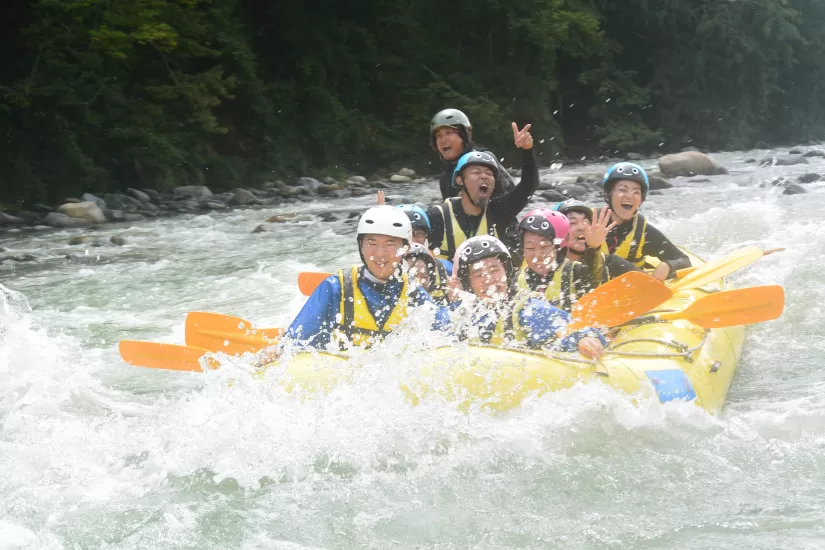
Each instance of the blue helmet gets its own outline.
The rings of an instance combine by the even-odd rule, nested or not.
[[[489,153],[481,151],[472,151],[463,155],[458,161],[455,169],[453,173],[453,183],[457,185],[456,178],[465,167],[472,165],[478,165],[485,166],[491,169],[494,175],[494,178],[497,184],[499,177],[499,169],[497,160]]]
[[[650,189],[648,175],[642,167],[636,164],[627,162],[620,162],[610,167],[606,173],[603,180],[605,199],[609,206],[610,202],[610,196],[612,189],[614,183],[621,180],[627,180],[639,183],[642,187],[642,201],[644,201],[649,190]]]
[[[417,229],[422,229],[429,233],[431,229],[429,218],[425,210],[418,206],[410,204],[397,205],[400,210],[404,211],[410,220],[414,232]]]

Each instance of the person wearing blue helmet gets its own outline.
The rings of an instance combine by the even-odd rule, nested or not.
[[[677,270],[690,267],[690,259],[661,233],[658,229],[649,224],[639,210],[649,191],[649,182],[648,175],[642,167],[634,163],[620,162],[609,168],[603,179],[605,201],[611,210],[611,219],[618,224],[608,233],[605,243],[606,251],[627,260],[640,268],[646,264],[646,257],[658,258],[659,263],[650,275],[660,280],[665,280]]]
[[[497,160],[488,153],[476,151],[464,154],[458,161],[453,178],[461,190],[460,195],[428,209],[431,228],[428,238],[430,248],[441,258],[452,259],[458,247],[469,238],[483,234],[499,237],[509,227],[516,224],[516,217],[526,205],[539,184],[538,168],[533,149],[533,139],[529,131],[529,124],[520,130],[513,122],[514,143],[522,152],[522,182],[514,189],[497,197],[492,195],[501,178]],[[517,262],[521,262],[521,245],[519,239],[514,242],[506,242]]]
[[[427,240],[431,227],[429,217],[424,209],[416,205],[408,204],[403,204],[396,207],[405,212],[409,219],[412,227],[412,241],[423,246],[426,251],[428,246]],[[440,262],[447,273],[452,273],[452,262],[446,259],[440,259]]]

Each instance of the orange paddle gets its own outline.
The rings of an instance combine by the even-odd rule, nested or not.
[[[331,273],[315,272],[301,272],[298,277],[298,283],[299,289],[303,295],[310,296],[319,285],[328,277],[332,275]]]
[[[191,312],[187,314],[185,329],[185,338],[187,346],[193,346],[216,352],[218,351],[233,355],[249,352],[256,352],[263,348],[276,343],[285,330],[280,328],[255,328],[250,322],[238,317],[206,312]]]
[[[119,350],[122,358],[131,365],[152,368],[183,371],[202,372],[203,368],[199,360],[203,356],[209,352],[204,349],[193,347],[159,343],[123,340],[119,344]],[[207,362],[210,369],[219,367],[219,362],[213,358],[209,358]]]

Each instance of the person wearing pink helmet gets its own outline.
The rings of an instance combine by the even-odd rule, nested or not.
[[[519,224],[523,239],[524,262],[516,280],[518,290],[542,293],[547,301],[563,310],[570,312],[573,305],[580,297],[600,284],[603,267],[603,255],[600,249],[605,237],[612,226],[609,222],[609,212],[603,212],[593,224],[588,224],[586,231],[586,249],[579,261],[569,260],[559,253],[558,245],[565,239],[570,228],[569,220],[560,212],[543,209],[537,209],[527,213]]]

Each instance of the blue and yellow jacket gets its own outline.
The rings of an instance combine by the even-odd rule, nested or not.
[[[317,287],[286,331],[287,337],[305,342],[312,347],[323,348],[332,341],[341,342],[345,339],[356,345],[370,345],[392,331],[407,315],[407,308],[429,303],[437,309],[433,329],[440,330],[449,325],[449,314],[447,309],[437,307],[423,288],[410,289],[406,277],[391,280],[384,284],[372,280],[364,275],[365,266],[353,266],[327,278]]]

